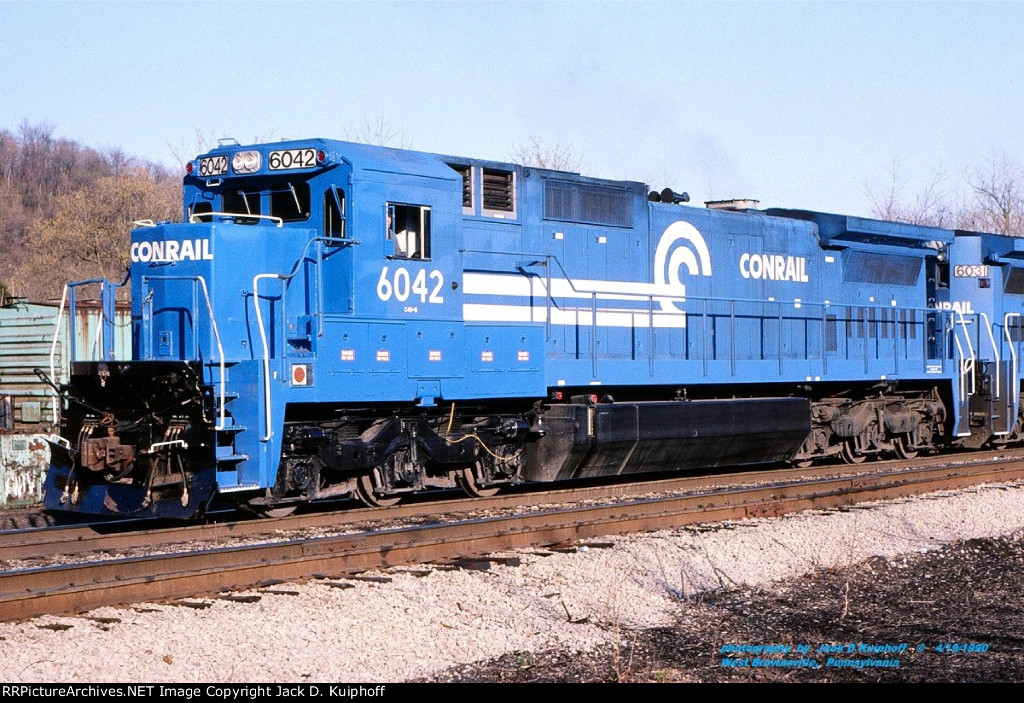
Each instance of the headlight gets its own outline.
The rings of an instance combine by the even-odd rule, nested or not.
[[[237,174],[247,174],[256,172],[260,169],[261,161],[261,157],[259,151],[243,151],[235,153],[232,162],[232,169]]]

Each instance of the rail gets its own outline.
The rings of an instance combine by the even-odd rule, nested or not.
[[[85,560],[0,573],[0,620],[17,621],[45,614],[86,611],[97,607],[201,596],[284,581],[304,581],[328,574],[339,576],[415,563],[448,562],[458,557],[562,544],[614,534],[679,528],[683,525],[777,515],[810,509],[833,509],[867,500],[889,499],[986,483],[1011,481],[1023,475],[1019,461],[1004,459],[960,467],[953,476],[948,466],[864,473],[853,480],[847,475],[773,481],[765,486],[763,477],[750,485],[720,487],[681,494],[598,502],[593,500],[552,509],[483,518],[461,515],[462,519],[312,538],[308,535],[290,539],[225,545],[222,537],[248,531],[254,520],[241,526],[217,524],[188,528],[189,551]],[[97,538],[94,532],[75,542],[72,552],[83,552],[78,546],[83,541],[94,551],[101,539],[121,553],[130,546],[183,541],[180,525],[173,536],[138,532]],[[21,545],[22,557],[42,551],[33,544]],[[46,545],[46,555],[66,548],[59,542]],[[309,515],[277,526],[291,528]],[[327,515],[337,525],[337,513]],[[479,512],[481,500],[471,502]],[[427,504],[435,516],[436,505]],[[567,497],[554,499],[566,504]]]
[[[270,351],[260,303],[259,280],[276,279],[286,283],[297,275],[301,266],[309,257],[308,250],[313,243],[325,243],[343,246],[358,245],[359,241],[345,238],[323,237],[316,237],[308,240],[289,274],[275,274],[269,273],[257,274],[253,279],[253,296],[263,355],[265,426],[265,434],[261,436],[261,442],[268,442],[272,436],[271,380],[270,375]],[[323,289],[320,271],[323,259],[321,249],[317,247],[315,259],[315,286],[317,305],[315,316],[317,320],[317,337],[323,337]]]
[[[189,223],[204,223],[203,218],[210,218],[217,217],[223,219],[236,219],[241,218],[246,219],[269,220],[275,223],[276,227],[283,227],[283,218],[276,216],[242,213],[232,213],[213,211],[214,212],[194,213],[189,217]]]

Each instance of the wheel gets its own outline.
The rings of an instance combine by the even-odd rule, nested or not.
[[[895,452],[898,458],[906,460],[916,458],[919,454],[919,450],[911,450],[906,447],[910,440],[905,436],[901,435],[896,438],[895,443]]]
[[[356,495],[361,502],[370,507],[390,507],[400,503],[401,496],[384,497],[379,495],[375,492],[375,485],[373,473],[361,475],[357,480],[356,491]]]
[[[843,461],[848,464],[860,464],[866,461],[867,457],[866,455],[858,454],[856,451],[854,438],[850,438],[843,443],[841,454]]]
[[[806,459],[804,460],[798,460],[793,462],[793,466],[797,468],[801,468],[802,469],[811,467],[815,461],[812,459]]]
[[[468,467],[455,471],[455,478],[456,482],[468,496],[477,498],[494,496],[498,491],[499,487],[481,487],[478,482],[473,467]]]

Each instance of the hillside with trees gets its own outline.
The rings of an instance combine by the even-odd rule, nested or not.
[[[128,156],[117,148],[95,149],[72,140],[55,137],[53,125],[22,123],[16,132],[0,130],[0,285],[7,289],[6,295],[37,300],[58,299],[65,281],[104,277],[120,281],[125,276],[132,222],[139,219],[180,220],[180,176],[161,165]]]

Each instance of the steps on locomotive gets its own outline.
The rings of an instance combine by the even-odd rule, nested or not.
[[[992,438],[1009,433],[1013,429],[1016,419],[1013,386],[1014,380],[1010,374],[1011,368],[1009,362],[982,361],[975,370],[974,391],[967,398],[968,412],[962,416],[959,431],[961,437],[960,445],[967,448],[979,448]]]
[[[217,448],[216,457],[218,465],[243,461],[250,457],[246,454],[236,454],[231,446],[218,446]]]
[[[236,452],[234,434],[244,432],[248,429],[246,425],[236,424],[234,416],[228,412],[224,412],[223,425],[219,427],[218,433],[231,433],[225,436],[231,437],[230,443],[221,444],[217,443],[215,455],[218,473],[222,475],[228,472],[236,472],[237,464],[250,458],[248,454]],[[221,422],[221,414],[222,398],[225,411],[230,403],[240,397],[240,393],[233,391],[225,391],[222,396],[219,392],[215,393],[215,418],[220,426]]]

